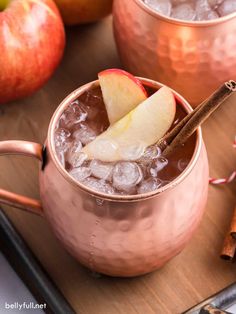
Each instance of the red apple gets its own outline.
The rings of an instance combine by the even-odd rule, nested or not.
[[[58,10],[56,6],[52,0],[0,0],[0,95],[0,103],[3,103],[21,98],[29,95],[41,87],[50,77],[59,63],[62,57],[65,44],[65,36],[63,23]]]
[[[111,124],[122,118],[124,116],[138,105],[147,98],[147,93],[140,80],[135,77],[131,74],[123,70],[119,69],[108,69],[99,73],[98,75],[104,101],[108,115],[109,120]]]
[[[111,13],[112,7],[112,0],[55,0],[56,3],[60,11],[64,21],[66,25],[71,25],[88,23],[97,21]]]

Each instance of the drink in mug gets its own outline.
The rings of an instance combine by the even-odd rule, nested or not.
[[[154,144],[181,120],[186,114],[181,105],[175,100],[171,90],[165,87],[157,92],[151,88],[144,88],[139,80],[128,73],[117,69],[105,70],[99,74],[100,85],[85,92],[67,106],[60,118],[55,133],[55,148],[59,159],[61,163],[72,177],[86,186],[94,190],[105,194],[126,195],[142,194],[154,191],[168,184],[181,174],[187,166],[193,155],[195,144],[195,136],[191,137],[183,146],[166,158],[162,156],[162,151]],[[145,110],[140,115],[136,111],[142,112],[142,105]],[[148,112],[150,120],[144,115]],[[140,126],[135,133],[136,125]],[[160,110],[159,114],[154,110]]]
[[[177,19],[189,21],[203,21],[215,19],[227,15],[231,13],[236,12],[236,0],[143,0],[146,4],[158,12],[164,15]]]
[[[6,141],[0,143],[0,154],[17,153],[35,157],[42,162],[39,173],[40,201],[21,196],[0,189],[0,201],[44,216],[50,224],[57,237],[71,254],[81,263],[94,271],[114,276],[136,276],[156,270],[181,251],[189,240],[201,219],[207,199],[209,174],[207,156],[200,129],[196,133],[186,144],[164,159],[160,151],[152,145],[163,137],[170,128],[190,110],[190,106],[180,95],[157,82],[143,78],[139,80],[126,72],[117,69],[103,71],[99,76],[99,81],[90,82],[74,91],[61,103],[51,119],[47,138],[44,147],[40,144],[22,141]]]

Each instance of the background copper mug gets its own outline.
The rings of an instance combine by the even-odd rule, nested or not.
[[[197,226],[203,213],[207,197],[208,187],[208,162],[200,127],[197,132],[195,150],[191,162],[181,175],[169,184],[155,191],[145,194],[124,196],[120,195],[107,195],[92,190],[73,179],[61,165],[56,155],[54,144],[54,131],[60,116],[69,104],[85,91],[99,85],[97,80],[81,87],[68,96],[60,105],[52,117],[48,132],[48,137],[44,148],[39,144],[20,141],[8,141],[0,142],[0,154],[23,154],[36,157],[41,161],[39,176],[41,202],[6,191],[0,189],[0,202],[31,211],[45,216],[57,236],[72,255],[80,262],[94,271],[114,276],[133,276],[143,274],[154,270],[162,266],[171,258],[181,251],[190,238]],[[173,91],[177,100],[181,103],[188,112],[192,110],[190,106],[180,95]],[[158,89],[162,85],[151,80],[142,79],[143,85]]]
[[[133,74],[154,79],[159,81],[171,87],[176,90],[188,100],[192,105],[196,105],[206,98],[222,83],[232,78],[236,80],[236,35],[236,12],[227,16],[211,21],[205,21],[191,22],[176,20],[163,16],[147,6],[142,0],[131,0],[127,1],[119,0],[115,0],[113,5],[114,21],[114,33],[119,53],[124,66]]]

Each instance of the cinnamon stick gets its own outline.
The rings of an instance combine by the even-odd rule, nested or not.
[[[169,132],[159,141],[158,145],[162,151],[167,147],[176,136],[181,130],[184,126],[193,116],[199,109],[201,107],[205,104],[205,101],[199,105],[191,112],[182,119],[173,129]]]
[[[229,230],[225,238],[221,255],[221,258],[228,260],[232,260],[234,258],[236,251],[236,207],[235,207]]]
[[[230,232],[228,232],[224,240],[222,251],[220,257],[223,259],[228,260],[232,260],[234,258],[236,249],[236,239],[235,239],[231,236]]]
[[[230,233],[233,238],[236,239],[236,205],[233,213],[233,216],[231,222],[230,229]]]
[[[184,144],[186,141],[196,130],[220,105],[234,92],[236,91],[236,81],[231,80],[225,83],[216,90],[209,98],[199,105],[196,109],[186,116],[183,120],[178,123],[176,127],[165,136],[157,145],[163,150],[163,157],[171,153],[180,146]]]

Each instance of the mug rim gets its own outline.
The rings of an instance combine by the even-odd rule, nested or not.
[[[160,13],[156,10],[147,5],[143,0],[134,0],[139,7],[144,10],[148,13],[155,17],[157,17],[164,21],[169,22],[173,24],[188,26],[195,27],[203,27],[210,26],[222,23],[232,19],[232,18],[236,17],[236,11],[222,17],[217,18],[215,19],[203,21],[190,21],[178,19],[166,16]]]
[[[46,146],[49,150],[52,159],[57,169],[60,173],[69,183],[87,193],[96,197],[104,200],[115,201],[131,201],[146,200],[173,188],[178,185],[190,174],[199,158],[203,143],[201,127],[198,127],[196,134],[196,138],[194,151],[190,161],[184,171],[178,176],[173,180],[164,186],[157,189],[153,191],[146,193],[131,195],[125,195],[107,194],[96,191],[90,188],[73,178],[60,162],[56,152],[54,140],[54,131],[57,125],[59,119],[65,109],[70,103],[76,99],[83,93],[89,89],[94,88],[99,86],[99,82],[100,81],[96,80],[81,86],[68,95],[59,105],[55,111],[50,121],[47,137],[47,142]],[[170,88],[176,98],[187,112],[188,113],[194,110],[187,101],[187,100],[174,90]],[[140,77],[136,77],[146,86],[157,88],[157,90],[166,85],[159,82],[153,80]]]

